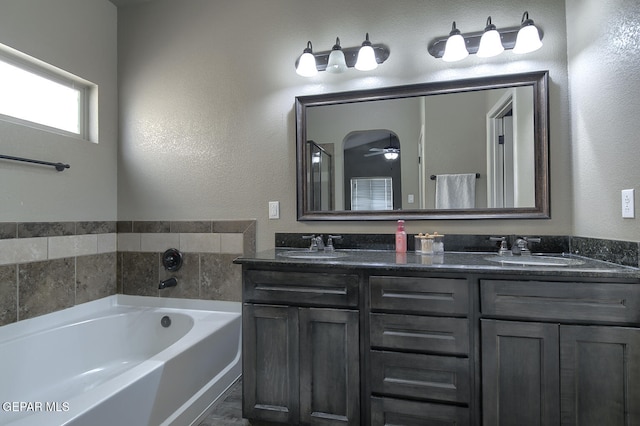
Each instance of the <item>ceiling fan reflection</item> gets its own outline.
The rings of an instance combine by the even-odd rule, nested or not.
[[[394,160],[398,158],[400,152],[399,148],[389,146],[385,148],[369,148],[370,153],[364,154],[364,157],[367,157],[379,155],[384,155],[386,160]]]

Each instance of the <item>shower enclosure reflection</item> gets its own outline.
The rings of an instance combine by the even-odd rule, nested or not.
[[[308,176],[309,198],[308,202],[313,210],[323,211],[333,210],[334,206],[334,195],[333,186],[334,170],[332,162],[332,152],[333,147],[330,145],[320,146],[310,139],[308,142]]]

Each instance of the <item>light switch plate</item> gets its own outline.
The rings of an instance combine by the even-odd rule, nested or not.
[[[269,219],[279,219],[280,215],[279,214],[279,201],[269,201]]]
[[[635,218],[635,211],[634,206],[635,202],[634,197],[634,189],[626,189],[621,191],[622,197],[622,218]]]

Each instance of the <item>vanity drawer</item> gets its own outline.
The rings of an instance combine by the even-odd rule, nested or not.
[[[471,424],[469,416],[469,409],[465,407],[432,403],[412,401],[388,398],[371,397],[371,426],[397,425],[416,426],[468,425]]]
[[[636,284],[533,281],[493,280],[481,280],[481,311],[483,315],[555,320],[625,323],[640,324],[640,285]]]
[[[469,321],[464,318],[428,317],[424,316],[390,314],[372,313],[370,317],[370,346],[389,349],[450,354],[465,355],[469,354]]]
[[[391,396],[408,397],[469,404],[470,399],[470,384],[469,359],[452,357],[419,354],[401,353],[382,351],[370,351],[371,371],[371,389],[373,393],[383,394]]]
[[[248,270],[243,274],[244,288],[243,298],[245,302],[255,302],[280,303],[307,306],[358,307],[359,275],[343,273],[293,272],[258,270]]]
[[[370,276],[369,282],[371,310],[376,310],[425,314],[467,315],[469,308],[469,288],[467,280],[459,279],[384,276]]]

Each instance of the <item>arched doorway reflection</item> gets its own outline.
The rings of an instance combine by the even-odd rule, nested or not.
[[[387,129],[377,129],[375,130],[362,130],[350,132],[343,140],[344,168],[344,176],[343,181],[345,210],[395,210],[401,208],[402,199],[401,176],[401,161],[400,142],[396,133]]]

